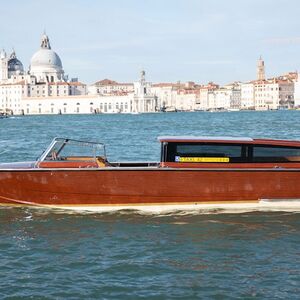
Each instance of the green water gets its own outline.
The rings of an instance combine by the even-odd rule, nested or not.
[[[256,212],[239,214],[204,214],[200,212],[175,212],[163,215],[144,214],[132,211],[97,214],[72,214],[32,209],[14,209],[0,208],[0,299],[289,299],[300,299],[300,213],[273,213]],[[133,115],[26,116],[0,120],[0,162],[33,160],[41,154],[53,137],[57,136],[101,141],[106,143],[109,160],[159,160],[160,147],[155,137],[162,135],[199,135],[240,136],[300,139],[300,111],[275,111],[271,112],[188,113]]]

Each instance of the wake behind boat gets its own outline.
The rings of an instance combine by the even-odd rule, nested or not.
[[[112,162],[108,161],[104,144],[100,143],[80,141],[63,138],[55,138],[45,152],[35,162],[6,163],[0,164],[0,204],[6,206],[28,206],[79,210],[102,211],[124,209],[138,209],[156,211],[179,209],[212,208],[244,209],[251,208],[278,209],[300,209],[300,141],[222,137],[181,137],[160,137],[161,149],[161,158],[159,162]]]

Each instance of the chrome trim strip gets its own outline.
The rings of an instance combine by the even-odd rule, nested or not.
[[[241,168],[183,168],[179,168],[145,167],[105,167],[101,168],[41,168],[19,169],[0,169],[0,172],[14,172],[18,171],[23,172],[45,172],[45,171],[49,172],[76,171],[88,171],[90,172],[94,171],[98,172],[105,171],[166,171],[170,172],[171,171],[177,171],[210,172],[224,172],[228,171],[233,172],[258,172],[262,171],[267,172],[300,172],[300,168],[247,168],[249,169]]]

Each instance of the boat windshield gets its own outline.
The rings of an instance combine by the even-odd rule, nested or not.
[[[48,148],[41,156],[38,161],[54,161],[69,160],[76,161],[91,160],[95,160],[101,157],[102,159],[106,160],[105,145],[101,143],[81,141],[71,139],[59,138],[55,138],[52,142]]]

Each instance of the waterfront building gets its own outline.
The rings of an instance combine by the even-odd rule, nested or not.
[[[134,92],[134,84],[132,83],[120,83],[109,79],[105,79],[96,82],[88,87],[88,93],[94,95],[120,95]]]
[[[151,85],[151,90],[154,95],[158,97],[158,101],[163,111],[191,111],[199,109],[201,85],[197,84],[193,81],[189,81],[185,83],[178,82],[176,83],[159,83]]]
[[[254,102],[255,110],[273,110],[277,109],[281,107],[284,108],[288,108],[292,107],[293,101],[294,87],[294,83],[289,80],[281,80],[276,78],[272,78],[274,79],[258,81],[254,82]]]
[[[134,82],[134,95],[132,110],[133,113],[146,113],[160,111],[160,106],[159,99],[152,93],[151,88],[151,83],[146,81],[145,76],[145,70],[141,71],[140,79],[141,80]]]
[[[43,33],[41,40],[40,49],[32,55],[28,72],[24,71],[23,65],[17,58],[15,51],[8,57],[3,49],[0,55],[1,62],[0,65],[0,72],[1,76],[0,81],[0,110],[15,114],[24,114],[28,111],[32,111],[28,107],[28,101],[33,101],[32,106],[34,106],[35,98],[40,98],[47,103],[46,98],[56,98],[80,95],[86,95],[86,85],[73,79],[69,82],[67,76],[64,76],[64,72],[61,60],[57,53],[51,49],[49,37]]]
[[[199,96],[196,100],[195,108],[198,110],[204,110],[204,111],[208,110],[212,108],[211,105],[215,106],[214,105],[214,96],[213,94],[214,90],[218,89],[219,87],[220,86],[212,82],[210,82],[206,85],[204,85],[200,86],[199,91]]]
[[[298,75],[297,78],[294,84],[294,105],[296,108],[300,108],[300,79]]]
[[[218,89],[213,92],[214,98],[214,105],[212,108],[216,110],[226,110],[230,108],[230,104],[232,95],[232,90],[228,89],[227,89],[223,87]]]
[[[210,110],[221,110],[240,109],[240,102],[241,102],[240,98],[241,95],[239,86],[236,84],[230,84],[223,87],[220,87],[212,90],[207,93],[207,109]]]
[[[230,103],[229,108],[233,110],[237,110],[241,109],[241,82],[233,82],[233,83],[225,85],[224,88],[230,91]]]
[[[254,86],[253,82],[249,82],[245,83],[242,83],[241,86],[241,109],[244,110],[253,110],[255,106],[254,101]]]
[[[145,71],[141,71],[140,79],[132,83],[122,83],[108,79],[100,80],[88,86],[75,78],[70,79],[65,73],[62,62],[58,54],[51,47],[49,37],[43,33],[39,48],[31,58],[29,70],[25,71],[22,62],[18,59],[15,50],[8,56],[4,49],[0,51],[0,111],[15,114],[66,114],[89,113],[145,113],[163,111],[223,110],[252,109],[258,110],[279,109],[285,109],[300,105],[300,85],[297,72],[290,72],[271,79],[265,79],[265,64],[261,56],[257,63],[257,79],[246,83],[236,82],[222,86],[210,82],[206,85],[201,85],[191,81],[184,83],[179,82],[173,83],[160,83],[152,84],[145,79]]]
[[[22,106],[24,110],[24,114],[28,114],[32,115],[37,114],[85,114],[108,113],[130,113],[133,100],[133,96],[131,95],[115,96],[111,95],[107,96],[89,95],[81,95],[77,96],[45,97],[47,98],[36,97],[24,98],[22,101]]]
[[[174,111],[176,108],[176,103],[177,91],[183,85],[179,82],[175,83],[160,83],[152,84],[151,86],[151,90],[152,94],[156,96],[160,103],[162,111],[163,110],[170,111]]]
[[[201,86],[192,81],[189,81],[184,84],[177,83],[175,98],[175,106],[176,110],[187,111],[192,111],[196,109],[196,103],[199,102],[200,94],[200,88]]]
[[[59,56],[51,47],[49,37],[43,33],[41,40],[40,47],[37,52],[33,54],[28,72],[24,71],[23,64],[17,59],[15,50],[9,57],[3,49],[0,54],[0,111],[4,111],[12,114],[64,114],[87,113],[115,113],[146,112],[156,112],[160,107],[157,97],[151,93],[151,84],[145,81],[145,72],[143,71],[140,80],[134,83],[118,83],[114,81],[108,80],[99,81],[92,85],[88,89],[86,84],[79,82],[77,78],[73,78],[69,80],[64,71],[62,62]]]

